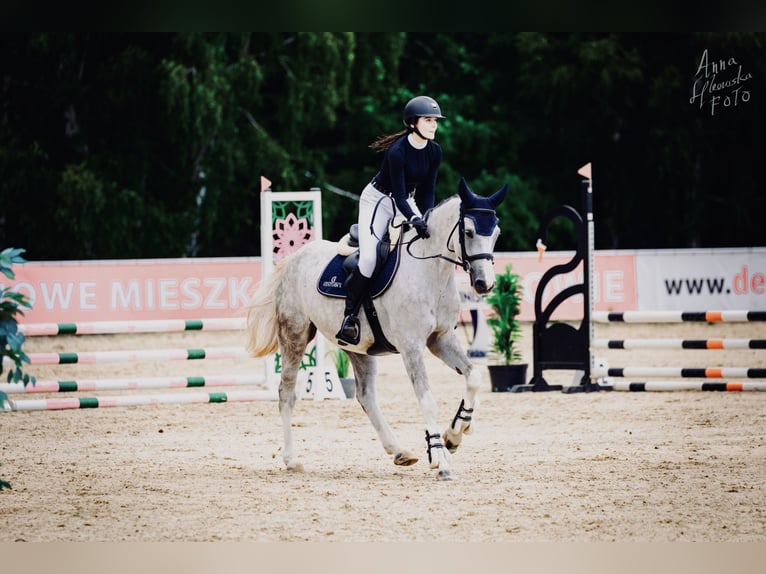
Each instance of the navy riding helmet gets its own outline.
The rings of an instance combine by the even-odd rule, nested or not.
[[[406,127],[414,126],[417,122],[417,118],[422,117],[434,117],[440,119],[446,119],[441,113],[439,105],[434,99],[428,96],[416,96],[410,100],[405,106],[403,113],[403,121]]]

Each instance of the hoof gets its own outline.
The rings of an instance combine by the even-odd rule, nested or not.
[[[437,479],[443,481],[450,481],[454,479],[451,470],[439,470],[437,474]]]
[[[445,448],[452,454],[454,454],[461,443],[453,443],[448,437],[446,431],[442,436]]]
[[[409,466],[414,464],[418,462],[418,458],[405,451],[397,454],[394,457],[394,464],[400,466]]]
[[[286,470],[289,472],[299,473],[303,473],[304,471],[304,466],[300,463],[293,463],[295,464],[290,464],[286,466]]]

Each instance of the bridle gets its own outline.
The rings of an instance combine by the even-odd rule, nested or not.
[[[427,256],[417,256],[410,251],[411,245],[417,240],[421,238],[417,235],[407,242],[407,251],[409,255],[416,259],[422,259],[420,260],[439,258],[452,263],[460,267],[469,274],[472,286],[473,284],[473,276],[470,264],[474,261],[484,259],[494,262],[494,257],[493,253],[483,252],[482,253],[468,254],[465,241],[466,234],[465,223],[465,217],[470,217],[475,220],[472,214],[491,214],[494,219],[492,230],[496,226],[498,220],[495,214],[495,210],[487,208],[470,208],[464,209],[461,201],[460,215],[458,220],[453,227],[447,239],[447,248],[450,253],[456,253],[450,246],[453,237],[457,229],[458,232],[460,250],[460,254],[458,258],[454,258],[444,254],[439,254]],[[426,212],[426,222],[430,212]]]
[[[497,225],[498,219],[493,209],[485,208],[473,208],[463,209],[461,203],[460,217],[457,226],[459,230],[459,240],[461,251],[461,257],[464,267],[473,261],[481,259],[486,259],[493,263],[494,257],[493,253],[480,253],[469,255],[466,248],[465,241],[466,234],[465,225],[465,218],[470,217],[476,221],[476,219],[470,214],[477,213],[490,214],[494,220],[491,230]],[[448,239],[448,245],[455,228],[454,228]]]
[[[474,214],[490,214],[494,220],[490,229],[494,229],[498,221],[495,210],[488,208],[465,208],[461,199],[459,217],[447,238],[447,250],[452,253],[456,253],[450,246],[456,229],[459,233],[460,255],[456,258],[441,253],[432,255],[422,256],[415,255],[411,251],[411,247],[414,242],[420,239],[420,235],[416,235],[406,243],[407,253],[412,257],[419,260],[442,259],[460,267],[469,274],[471,285],[475,282],[473,276],[470,263],[476,260],[484,259],[494,262],[494,253],[486,253],[468,254],[465,242],[466,231],[465,226],[465,218],[470,217],[476,221]],[[387,199],[393,201],[392,197],[388,196],[380,199],[373,210],[372,221],[375,220],[380,203]],[[371,234],[380,242],[384,240],[377,237],[371,222],[370,227]],[[432,210],[428,210],[424,217],[427,223]],[[406,220],[398,224],[391,224],[397,227],[407,225]]]

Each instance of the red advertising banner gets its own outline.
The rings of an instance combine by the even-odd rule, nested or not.
[[[637,305],[635,258],[633,254],[599,253],[595,257],[595,271],[593,297],[595,310],[621,311],[635,309]],[[534,320],[534,303],[536,290],[544,273],[550,268],[570,262],[574,254],[567,252],[548,252],[539,262],[538,253],[522,253],[513,255],[506,253],[496,254],[495,269],[497,273],[502,272],[508,263],[512,263],[512,270],[520,276],[524,292],[519,320]],[[544,293],[542,303],[544,308],[555,295],[572,285],[583,282],[583,266],[581,262],[575,269],[567,273],[553,276]],[[583,296],[573,296],[560,305],[551,318],[555,320],[577,320],[583,317]]]
[[[9,281],[14,290],[26,293],[34,307],[19,321],[23,323],[137,320],[221,318],[242,316],[248,300],[261,276],[261,258],[210,259],[126,260],[28,263],[14,266],[15,281]]]
[[[16,280],[7,282],[14,290],[27,293],[34,307],[26,312],[20,323],[67,323],[101,321],[229,318],[244,316],[244,310],[261,276],[261,258],[237,258],[129,260],[52,262],[32,262],[15,266]],[[622,311],[637,309],[635,258],[633,254],[597,253],[595,261],[594,307],[598,310]],[[535,291],[542,276],[552,266],[567,263],[572,255],[566,252],[547,252],[540,263],[537,253],[496,253],[495,270],[500,273],[508,262],[521,277],[524,293],[520,320],[533,320]],[[575,270],[553,278],[544,295],[544,304],[566,287],[582,281],[582,263]],[[559,320],[576,320],[582,318],[582,296],[575,296],[560,306],[553,318]],[[468,290],[468,277],[459,269],[459,287]]]

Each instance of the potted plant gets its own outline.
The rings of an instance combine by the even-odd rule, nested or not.
[[[512,271],[512,265],[508,264],[503,273],[497,275],[495,287],[486,298],[486,303],[490,305],[493,312],[487,321],[493,335],[492,348],[495,357],[499,358],[499,364],[488,364],[489,373],[493,392],[510,392],[513,386],[525,384],[528,364],[523,362],[522,354],[518,344],[522,334],[520,324],[517,318],[520,311],[523,289],[519,282],[520,276]]]
[[[332,353],[332,358],[345,395],[347,398],[351,398],[355,397],[356,381],[355,377],[349,375],[349,369],[350,365],[349,358],[345,351],[339,347]]]

